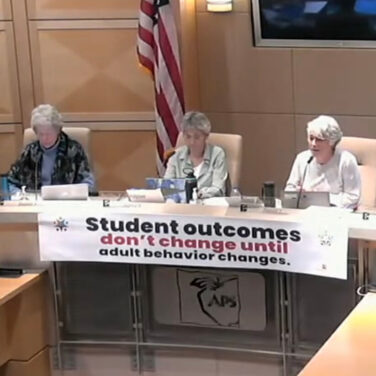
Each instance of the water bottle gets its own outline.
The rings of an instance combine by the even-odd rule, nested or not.
[[[7,174],[2,174],[0,175],[1,179],[1,199],[4,200],[8,200],[10,199],[10,195],[9,184]]]
[[[186,203],[190,203],[193,197],[193,192],[194,188],[197,188],[197,180],[193,172],[194,171],[192,171],[187,174],[187,175],[185,183]]]
[[[242,196],[239,188],[235,186],[236,187],[232,187],[230,194],[231,197],[237,197],[241,198]]]
[[[263,183],[262,192],[262,196],[264,203],[265,207],[275,207],[275,183],[272,181],[267,181]]]

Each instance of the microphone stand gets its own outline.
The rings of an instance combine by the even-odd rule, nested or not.
[[[307,171],[308,167],[308,165],[312,162],[313,158],[313,156],[311,156],[308,160],[305,167],[303,174],[302,182],[300,188],[298,192],[297,203],[296,208],[299,209],[301,198],[303,190],[303,187]]]
[[[34,178],[34,182],[35,200],[35,204],[37,204],[38,194],[38,169],[40,160],[42,157],[43,156],[39,156],[39,157],[36,161],[35,165]]]

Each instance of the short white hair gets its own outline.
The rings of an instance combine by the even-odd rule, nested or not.
[[[49,104],[41,104],[32,110],[31,117],[31,125],[35,133],[39,125],[50,126],[58,132],[60,132],[63,126],[63,120],[62,116],[57,109],[53,106]]]
[[[312,135],[319,138],[323,139],[328,140],[331,146],[335,147],[340,141],[343,135],[339,125],[333,117],[325,115],[321,115],[307,123],[307,134],[308,136]]]
[[[209,120],[206,115],[200,112],[196,111],[192,111],[185,113],[182,123],[182,131],[183,133],[187,131],[192,129],[200,131],[207,135],[209,135],[211,130],[211,124]]]

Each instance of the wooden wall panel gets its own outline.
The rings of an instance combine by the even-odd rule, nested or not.
[[[18,90],[18,83],[13,32],[12,22],[0,22],[0,86],[1,90],[0,101],[0,123],[12,123],[20,121],[19,97]]]
[[[27,0],[28,13],[30,19],[102,19],[113,18],[117,19],[122,18],[138,18],[139,4],[140,4],[139,0]]]
[[[197,35],[196,13],[195,2],[193,1],[185,1],[180,4],[179,12],[180,14],[180,52],[182,64],[182,75],[186,110],[199,108],[200,104],[199,73],[198,66]]]
[[[0,20],[11,20],[12,18],[12,14],[11,9],[10,0],[0,0]]]
[[[48,345],[49,331],[47,324],[48,314],[46,298],[48,293],[49,283],[46,273],[39,277],[38,281],[8,301],[4,304],[0,306],[0,321],[5,321],[6,325],[6,340],[5,347],[9,352],[9,358],[12,360],[26,361],[30,359],[42,349]],[[2,371],[6,371],[6,369],[0,369],[0,375]]]
[[[135,45],[137,29],[137,23],[133,21],[30,21],[32,59],[34,78],[36,103],[53,103],[63,112],[69,115],[71,119],[86,120],[129,120],[143,118],[148,120],[153,118],[153,88],[150,76],[140,69],[137,63]]]
[[[133,187],[145,187],[145,177],[150,176],[156,176],[156,143],[154,131],[94,131],[92,134],[92,154],[94,161],[94,171],[97,181],[98,188],[101,190],[122,190]]]
[[[30,114],[35,105],[31,64],[31,56],[26,5],[24,0],[20,1],[12,1],[12,9],[14,18],[13,23],[15,38],[15,45],[17,60],[17,64],[19,87],[19,97],[22,121],[24,126],[29,126]]]
[[[15,126],[17,125],[7,125],[3,124],[5,125],[0,126],[0,173],[6,173],[9,169],[10,165],[15,161],[19,154],[20,149],[17,140],[16,128],[21,129],[21,125]]]
[[[237,13],[227,14],[197,13],[197,36],[201,99],[201,109],[210,112],[280,113],[291,113],[293,109],[292,75],[291,68],[291,49],[260,49],[252,47],[252,34],[249,14]]]
[[[321,113],[351,115],[376,115],[375,99],[376,95],[376,77],[374,73],[376,64],[376,49],[363,49],[297,49],[293,51],[294,82],[296,113]]]
[[[49,353],[49,348],[47,347],[29,360],[25,361],[9,361],[7,364],[0,368],[0,376],[29,376],[33,375],[42,376],[51,376],[51,367]]]

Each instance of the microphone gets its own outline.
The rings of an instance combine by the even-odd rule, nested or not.
[[[303,187],[307,171],[308,167],[308,166],[312,161],[314,157],[313,158],[313,154],[307,161],[303,174],[302,180],[299,191],[298,190],[297,203],[296,208],[299,209],[300,202],[301,200],[301,196],[303,191]]]
[[[38,156],[40,157],[36,160],[34,174],[34,186],[35,198],[35,202],[37,202],[38,196],[38,171],[39,163],[42,157],[43,156]]]

